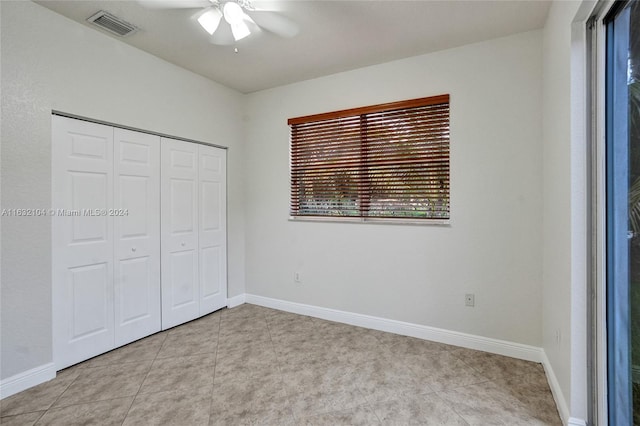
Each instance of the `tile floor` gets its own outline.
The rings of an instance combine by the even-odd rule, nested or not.
[[[184,325],[157,334],[59,372],[54,380],[0,401],[0,424],[5,425],[229,425],[252,424],[288,425],[367,425],[380,424],[403,425],[561,425],[541,364],[514,359],[427,341],[335,323],[247,304],[233,309],[223,310]]]

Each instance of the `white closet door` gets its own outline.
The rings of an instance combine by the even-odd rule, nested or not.
[[[186,142],[162,138],[161,143],[162,182],[161,187],[161,222],[162,254],[161,258],[162,276],[162,328],[166,329],[198,317],[199,313],[198,233],[198,145]]]
[[[114,278],[115,318],[115,347],[121,346],[161,330],[160,261],[160,137],[116,128],[114,132],[115,157],[114,162],[115,183],[114,188],[115,265]]]
[[[103,213],[113,205],[113,128],[106,126],[54,116],[53,125],[52,191],[55,203],[52,207],[58,210],[52,220],[54,354],[55,366],[60,369],[112,349],[114,344],[113,289],[113,218]]]
[[[200,315],[204,315],[226,306],[227,302],[226,239],[226,150],[209,146],[199,145],[199,242],[200,286]]]

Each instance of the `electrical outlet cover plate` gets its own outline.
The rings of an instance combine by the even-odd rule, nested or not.
[[[466,306],[473,307],[475,304],[475,298],[474,294],[465,294],[465,304]]]

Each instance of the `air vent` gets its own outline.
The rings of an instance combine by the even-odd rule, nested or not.
[[[105,30],[122,37],[128,36],[138,31],[138,28],[131,24],[105,11],[100,11],[87,19],[87,21]]]

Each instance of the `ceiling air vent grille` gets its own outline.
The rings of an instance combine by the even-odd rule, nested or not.
[[[105,11],[100,11],[87,19],[87,21],[105,30],[122,37],[130,35],[138,31],[138,28],[131,24]]]

